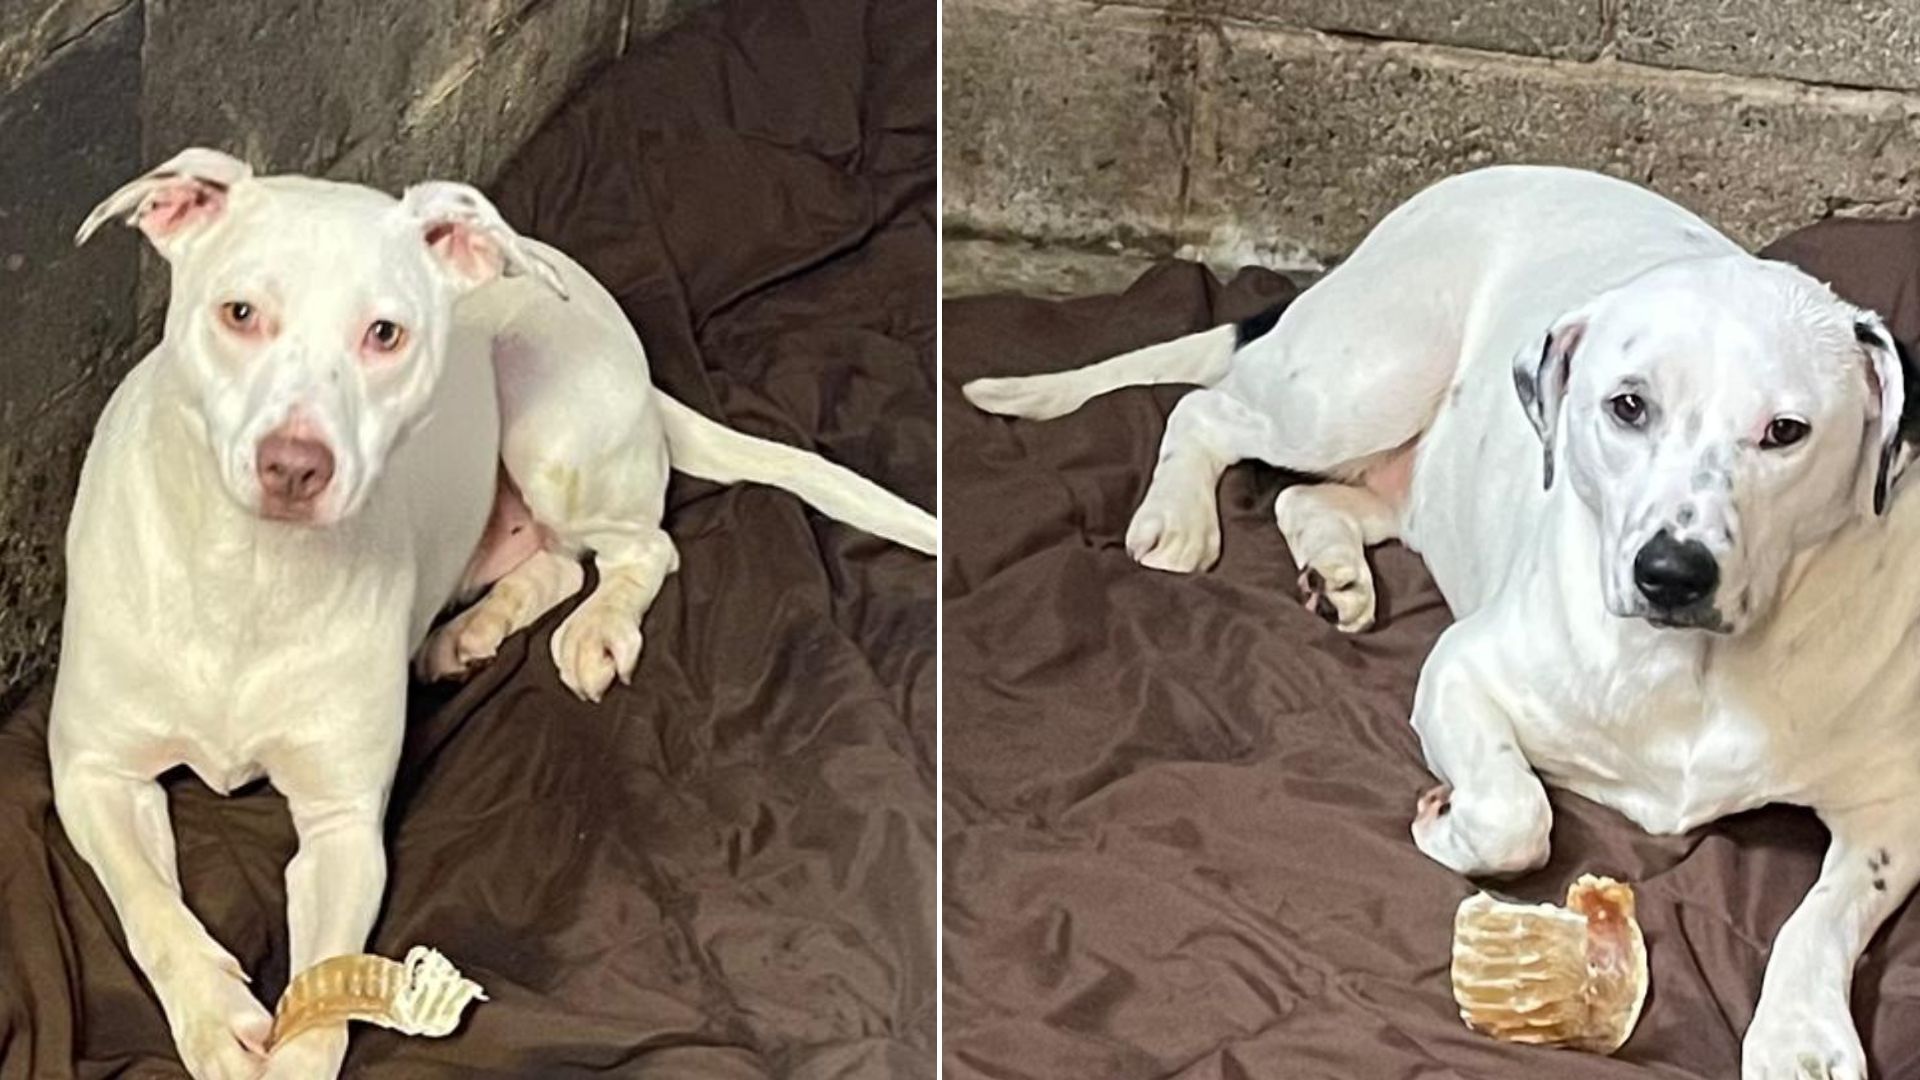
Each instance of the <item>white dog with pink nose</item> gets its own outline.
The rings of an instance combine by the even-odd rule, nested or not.
[[[225,153],[190,149],[106,199],[79,230],[81,241],[110,218],[128,218],[171,265],[171,296],[162,343],[125,378],[101,418],[83,470],[68,539],[68,599],[49,738],[57,811],[74,845],[100,877],[191,1074],[198,1078],[333,1077],[348,1046],[345,1026],[300,1036],[265,1054],[270,1017],[237,963],[182,902],[162,774],[183,764],[223,794],[265,776],[286,797],[300,845],[286,872],[291,971],[364,948],[386,884],[382,821],[402,742],[410,656],[427,676],[456,676],[493,656],[502,640],[582,588],[582,555],[596,557],[599,585],[554,633],[550,648],[565,684],[589,700],[631,676],[641,647],[640,621],[678,560],[661,522],[669,467],[713,480],[776,483],[831,516],[926,553],[936,545],[933,518],[857,475],[806,452],[732,432],[652,388],[641,343],[614,300],[586,271],[554,249],[515,234],[479,192],[454,182],[417,185],[399,199],[362,187],[292,176],[260,177]],[[443,607],[485,591],[478,602],[427,636]]]

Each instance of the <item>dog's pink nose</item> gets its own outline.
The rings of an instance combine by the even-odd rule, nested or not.
[[[272,502],[294,505],[309,503],[324,491],[334,476],[335,457],[326,445],[314,439],[294,437],[282,434],[270,434],[259,443],[256,458],[258,476],[267,499]]]

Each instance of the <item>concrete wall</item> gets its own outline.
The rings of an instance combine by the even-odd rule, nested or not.
[[[1388,209],[1439,176],[1493,162],[1550,162],[1594,168],[1653,186],[1754,244],[1826,215],[1906,216],[1920,199],[1920,5],[1886,0],[1139,0],[1118,4],[1063,0],[945,0],[946,205],[949,236],[986,236],[1310,267],[1338,258]]]
[[[261,171],[301,171],[396,188],[430,175],[485,184],[579,79],[690,6],[689,0],[47,0],[0,0],[0,272],[0,699],[50,668],[61,595],[60,557],[66,512],[92,423],[117,379],[152,341],[162,280],[151,265],[143,283],[137,233],[114,229],[77,251],[69,238],[94,201],[183,146],[203,143],[244,155]]]

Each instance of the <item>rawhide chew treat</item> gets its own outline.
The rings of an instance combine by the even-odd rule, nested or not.
[[[469,1003],[487,1000],[480,985],[462,976],[450,961],[433,949],[415,946],[402,961],[364,954],[336,957],[317,963],[293,978],[278,1003],[268,1041],[269,1050],[309,1029],[358,1020],[412,1035],[439,1037],[452,1033]]]
[[[1468,1026],[1497,1038],[1531,1044],[1560,1045],[1609,1055],[1626,1041],[1638,1020],[1649,985],[1646,952],[1630,887],[1605,877],[1583,876],[1569,888],[1566,907],[1502,902],[1483,892],[1464,900],[1456,911],[1451,973],[1455,999]]]

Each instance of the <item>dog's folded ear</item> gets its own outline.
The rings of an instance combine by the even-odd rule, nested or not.
[[[493,204],[470,185],[437,180],[408,187],[401,201],[401,212],[417,221],[429,253],[452,279],[464,288],[476,287],[497,277],[530,274],[565,300],[568,293],[558,271],[506,223]]]
[[[252,176],[249,164],[220,151],[195,147],[183,151],[165,163],[120,188],[94,208],[76,232],[75,244],[82,244],[108,220],[119,217],[140,228],[159,253],[170,258],[178,247],[203,231],[224,212],[230,190]]]
[[[1537,349],[1531,345],[1520,350],[1514,359],[1513,376],[1520,402],[1543,444],[1543,486],[1551,489],[1555,475],[1554,450],[1559,418],[1570,375],[1571,360],[1588,325],[1589,314],[1582,309],[1563,317],[1555,323]]]
[[[1908,349],[1894,337],[1878,314],[1863,310],[1856,312],[1853,331],[1865,354],[1864,368],[1869,397],[1868,425],[1876,472],[1871,496],[1874,514],[1885,514],[1893,485],[1920,448],[1920,374]]]

